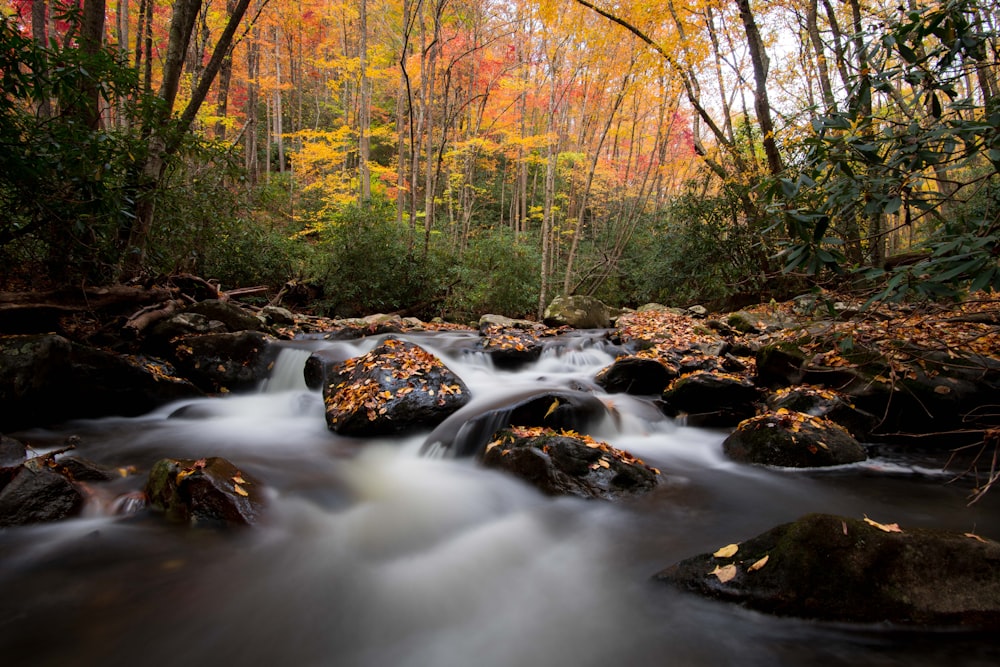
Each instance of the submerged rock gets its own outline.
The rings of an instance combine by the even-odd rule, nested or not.
[[[415,344],[393,338],[389,338],[368,353],[348,360],[333,370],[323,389],[327,426],[337,434],[364,436],[391,434],[438,424],[469,401],[470,395],[465,383],[435,356]]]
[[[626,452],[578,434],[566,432],[558,433],[551,429],[531,428],[515,428],[499,432],[481,455],[483,466],[507,471],[527,481],[548,495],[572,495],[585,498],[612,500],[625,496],[636,495],[650,491],[656,487],[659,473]]]
[[[211,527],[254,524],[259,520],[266,504],[261,483],[226,459],[212,457],[198,460],[162,459],[155,463],[150,473],[145,490],[149,505],[155,511],[162,512],[169,522]]]
[[[723,449],[728,456],[736,461],[765,465],[801,468],[840,465],[862,461],[867,458],[864,448],[842,427],[828,419],[782,409],[776,412],[762,415],[741,422],[733,433],[728,436],[723,443]]]
[[[1000,630],[1000,543],[968,533],[964,535],[930,530],[912,529],[824,514],[811,514],[736,545],[686,559],[658,573],[655,578],[708,597],[734,602],[766,613],[841,622],[887,622],[905,625],[956,626]]]

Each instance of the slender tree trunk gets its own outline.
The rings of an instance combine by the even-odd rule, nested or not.
[[[367,58],[367,35],[368,29],[367,6],[367,0],[360,0],[359,33],[359,67],[360,71],[359,94],[359,160],[360,204],[365,207],[369,204],[371,197],[371,185],[369,168],[370,140],[369,132],[371,108],[370,91],[370,84],[367,72],[368,63]]]
[[[769,61],[753,14],[748,0],[736,0],[744,27],[753,67],[755,84],[754,95],[755,110],[762,135],[762,142],[769,170],[772,175],[778,175],[783,169],[781,157],[777,146],[770,105],[767,92],[767,80]]]

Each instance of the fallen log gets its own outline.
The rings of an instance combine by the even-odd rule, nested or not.
[[[179,311],[186,304],[181,300],[176,299],[144,307],[128,318],[121,331],[124,337],[133,340],[143,331],[151,325],[168,317]]]

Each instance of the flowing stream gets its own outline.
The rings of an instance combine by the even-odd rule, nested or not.
[[[430,447],[438,456],[421,456],[429,433],[367,441],[337,437],[325,427],[321,394],[306,389],[300,370],[310,351],[322,348],[345,358],[369,351],[378,340],[343,342],[308,340],[288,344],[260,393],[185,401],[137,418],[108,418],[10,434],[41,450],[58,446],[69,434],[81,437],[78,455],[112,467],[135,466],[144,472],[101,487],[82,518],[52,524],[0,530],[0,662],[5,666],[229,665],[487,667],[882,665],[1000,665],[1000,647],[993,637],[954,631],[911,631],[879,625],[835,625],[768,616],[683,593],[650,577],[675,561],[748,538],[813,510],[851,516],[1000,537],[1000,491],[967,508],[968,487],[949,483],[942,454],[922,459],[883,455],[857,465],[818,471],[775,470],[736,464],[722,455],[722,431],[689,428],[662,417],[647,400],[599,392],[591,379],[614,358],[598,334],[576,334],[552,344],[536,363],[517,371],[494,369],[487,358],[473,351],[474,334],[441,333],[405,336],[439,355],[468,385],[474,401],[463,412],[470,416],[515,396],[559,388],[591,387],[615,415],[589,432],[661,469],[665,481],[653,494],[617,503],[548,498],[506,474],[479,468],[473,459],[447,457],[447,447]],[[214,532],[171,526],[143,513],[125,518],[114,516],[115,496],[139,488],[150,464],[162,457],[224,456],[268,485],[271,505],[263,525],[246,531]]]

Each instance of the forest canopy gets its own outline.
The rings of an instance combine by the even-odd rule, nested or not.
[[[40,282],[102,284],[185,270],[233,286],[309,283],[330,315],[396,310],[459,317],[489,311],[532,316],[557,294],[589,294],[624,306],[645,303],[736,305],[831,285],[885,298],[957,296],[968,290],[1000,287],[1000,117],[996,5],[970,0],[928,3],[714,0],[681,3],[640,0],[486,0],[3,0],[0,12],[0,256],[5,290]]]

